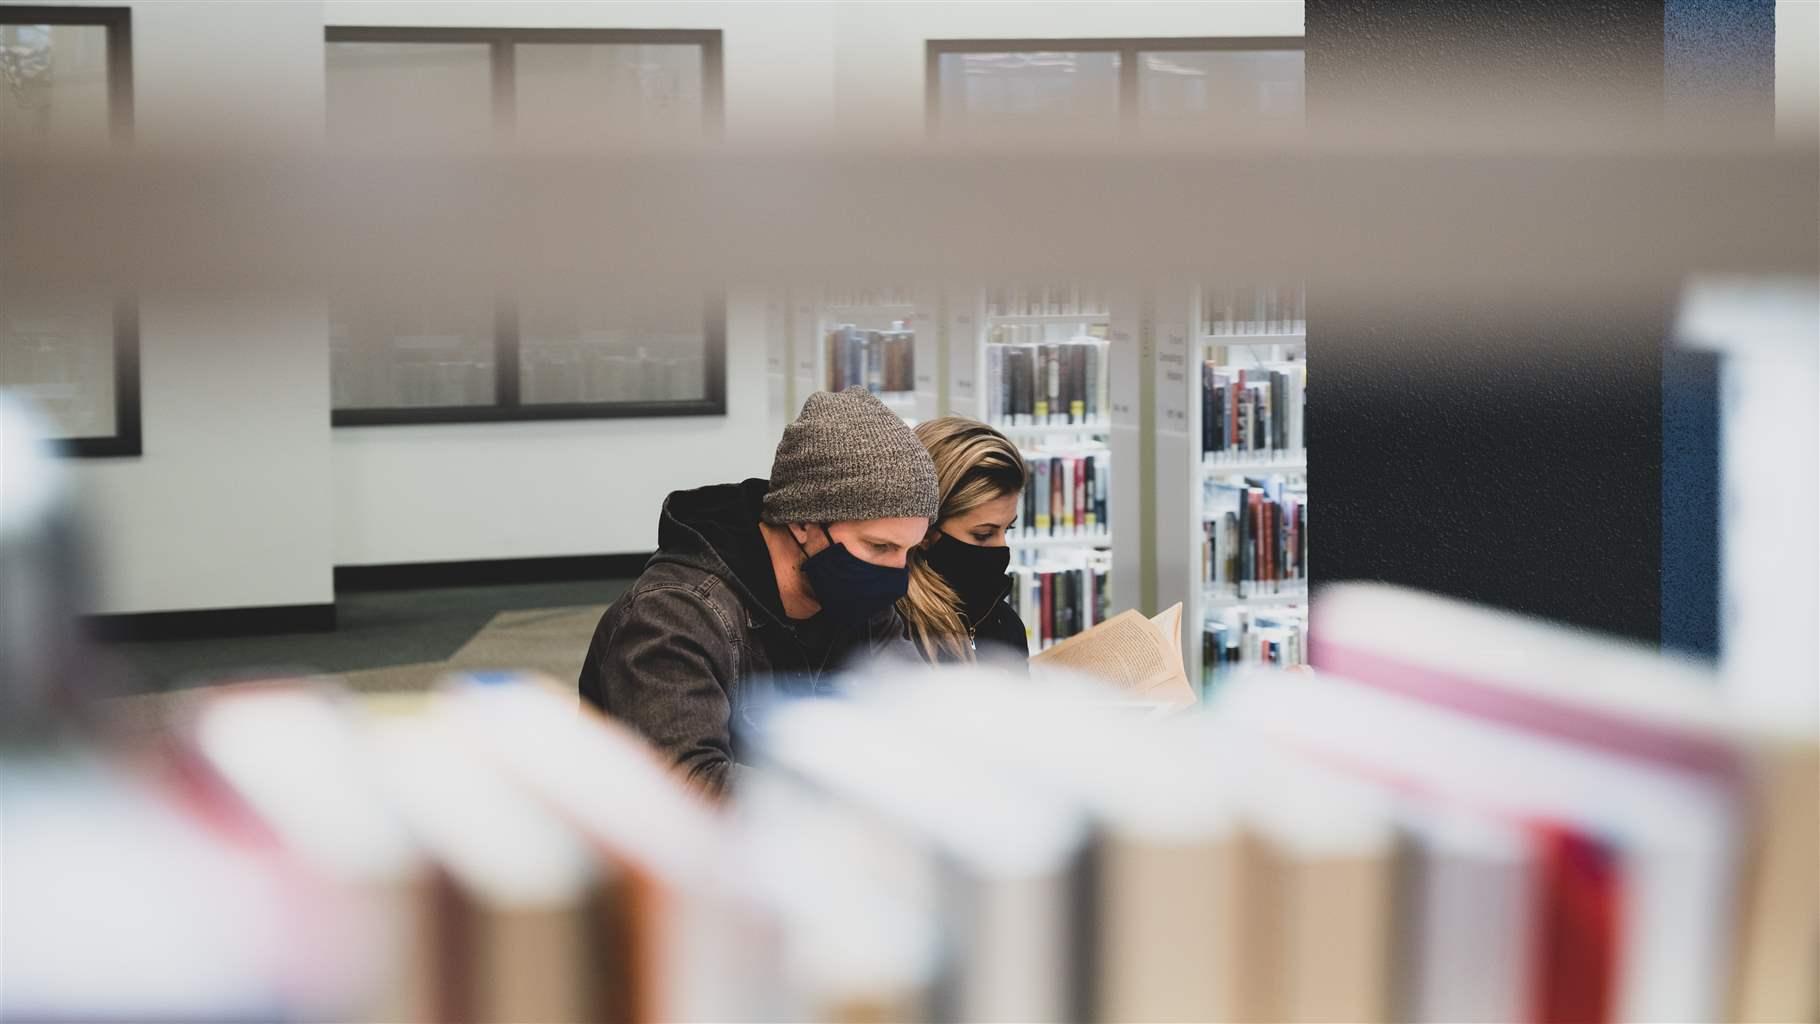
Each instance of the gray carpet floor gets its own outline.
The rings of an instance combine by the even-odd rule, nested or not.
[[[122,643],[109,648],[140,690],[163,691],[246,679],[305,674],[337,674],[358,690],[391,691],[421,688],[449,669],[532,669],[571,683],[576,677],[591,633],[603,609],[629,587],[629,579],[345,594],[337,596],[337,629],[332,632],[201,640]]]

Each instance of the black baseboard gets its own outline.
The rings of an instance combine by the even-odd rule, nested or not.
[[[104,642],[144,642],[334,631],[336,624],[336,609],[332,603],[98,615],[86,616],[85,622],[91,637]]]
[[[342,566],[334,568],[334,587],[337,593],[429,588],[626,579],[638,576],[651,553],[626,553],[620,554],[354,566]]]

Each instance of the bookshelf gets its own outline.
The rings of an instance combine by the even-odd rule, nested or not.
[[[1055,625],[1054,640],[1069,635],[1132,603],[1112,600],[1114,594],[1135,594],[1136,530],[1118,531],[1117,524],[1132,521],[1138,502],[1135,480],[1113,470],[1114,465],[1133,465],[1137,441],[1134,361],[1135,304],[1091,287],[1011,287],[950,289],[943,318],[948,342],[947,411],[987,421],[1017,444],[1032,468],[1032,481],[1018,531],[1007,540],[1013,549],[1014,603],[1033,630],[1032,650],[1042,647],[1038,612],[1042,576],[1070,587],[1079,614],[1073,622]],[[1039,415],[1031,396],[1019,396],[1026,412],[1014,413],[1006,406],[1004,357],[1008,348],[1040,352],[1045,345],[1062,346],[1091,338],[1094,396],[1086,396],[1087,353],[1074,354],[1067,378],[1074,387],[1053,416],[1045,406]],[[1055,496],[1057,471],[1073,494],[1063,505],[1078,512],[1093,504],[1095,524],[1047,524],[1038,518],[1035,499],[1040,488]],[[1082,472],[1106,492],[1102,501],[1083,494]],[[1034,383],[1034,363],[1023,380]],[[1066,573],[1066,585],[1054,580]]]
[[[1159,606],[1180,600],[1184,605],[1183,654],[1191,679],[1206,689],[1218,683],[1228,659],[1302,661],[1306,655],[1308,469],[1300,422],[1306,388],[1306,336],[1299,289],[1264,289],[1274,300],[1240,290],[1179,286],[1155,291],[1150,308],[1155,349],[1157,466],[1181,466],[1180,472],[1158,471],[1155,519],[1160,552],[1156,568]],[[1190,557],[1167,557],[1175,537]],[[1209,436],[1208,408],[1223,418]]]
[[[940,293],[929,286],[802,290],[794,312],[800,325],[795,333],[797,344],[811,347],[798,356],[798,392],[791,403],[793,412],[812,390],[836,390],[854,384],[866,386],[903,419],[911,424],[940,415],[938,363]]]

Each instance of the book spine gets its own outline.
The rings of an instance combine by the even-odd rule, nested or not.
[[[865,374],[864,383],[868,390],[876,394],[884,390],[883,360],[884,352],[884,340],[881,332],[871,331],[866,333],[863,351],[865,355]]]
[[[1062,397],[1062,380],[1060,350],[1060,344],[1049,344],[1044,346],[1046,392],[1048,399],[1048,423],[1059,424],[1064,422],[1064,409]]]
[[[1203,362],[1201,368],[1201,390],[1200,394],[1201,426],[1200,448],[1203,462],[1207,462],[1209,457],[1215,450],[1214,368],[1211,362]]]
[[[1057,457],[1050,457],[1049,465],[1050,534],[1056,534],[1062,532],[1062,490],[1063,486],[1061,460]]]
[[[1036,468],[1033,464],[1027,463],[1028,476],[1021,497],[1022,504],[1020,517],[1016,525],[1017,530],[1021,535],[1030,536],[1035,533],[1035,495],[1037,491]]]
[[[1041,629],[1040,646],[1045,649],[1052,643],[1055,637],[1053,625],[1054,604],[1053,599],[1053,573],[1043,571],[1040,575],[1041,598],[1040,613]]]
[[[1050,534],[1051,521],[1050,482],[1050,463],[1048,459],[1039,457],[1035,461],[1033,477],[1035,513],[1033,519],[1035,531],[1040,535]]]
[[[1018,377],[1017,384],[1019,392],[1014,422],[1020,425],[1028,425],[1033,422],[1034,400],[1034,354],[1029,346],[1020,346],[1016,349],[1018,357]]]
[[[1084,511],[1084,526],[1090,533],[1098,527],[1098,521],[1096,495],[1096,459],[1090,455],[1083,459],[1081,467],[1082,489],[1080,503]]]
[[[1044,424],[1049,422],[1050,403],[1049,405],[1047,346],[1036,346],[1033,351],[1033,398],[1031,410],[1034,424]]]
[[[1110,392],[1110,355],[1108,342],[1101,341],[1093,344],[1099,369],[1097,380],[1098,391],[1097,402],[1101,422],[1109,422],[1111,413]]]
[[[1074,463],[1072,459],[1058,457],[1060,502],[1059,532],[1070,534],[1075,533],[1076,523],[1074,496],[1075,490],[1073,476]]]
[[[1089,460],[1083,457],[1075,457],[1072,461],[1072,476],[1074,485],[1072,505],[1077,512],[1075,519],[1076,532],[1086,532],[1092,528],[1094,519],[1087,498],[1087,481]]]
[[[1112,527],[1109,516],[1109,502],[1111,467],[1109,457],[1096,454],[1095,458],[1098,462],[1095,475],[1095,481],[1098,492],[1096,498],[1098,522],[1103,529],[1109,531]]]
[[[1071,384],[1068,388],[1068,423],[1073,424],[1085,424],[1087,420],[1087,347],[1084,343],[1068,347],[1068,364],[1074,368],[1074,372],[1067,376]]]

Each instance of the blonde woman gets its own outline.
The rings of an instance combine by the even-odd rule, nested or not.
[[[1005,599],[1009,593],[1007,532],[1015,525],[1027,476],[1026,466],[1014,444],[986,424],[962,417],[949,416],[923,422],[914,431],[933,459],[937,478],[938,514],[924,542],[910,553],[908,592],[898,605],[913,640],[927,661],[940,664],[985,660],[1025,662],[1028,652],[1025,625]]]

